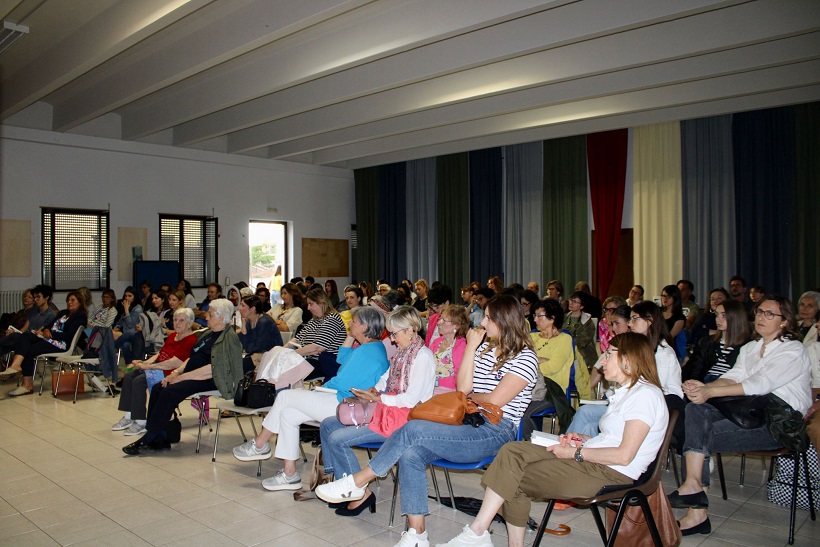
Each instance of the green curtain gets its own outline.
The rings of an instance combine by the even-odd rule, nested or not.
[[[438,248],[438,266],[439,280],[452,289],[454,294],[458,294],[458,289],[469,282],[469,250],[470,246],[469,231],[469,173],[467,152],[437,157],[436,161]]]
[[[586,137],[582,135],[544,141],[544,178],[542,231],[543,235],[543,251],[542,256],[545,285],[549,280],[556,279],[563,282],[567,298],[578,280],[589,280],[589,233],[586,146]]]
[[[378,175],[378,166],[354,170],[356,210],[357,243],[356,258],[356,270],[355,275],[358,281],[367,281],[374,284],[379,275],[378,268],[378,188],[379,184]]]
[[[820,102],[794,106],[795,116],[796,151],[795,166],[795,213],[792,261],[792,292],[795,299],[806,290],[815,290],[820,282],[820,249],[817,232],[817,208],[820,201]]]

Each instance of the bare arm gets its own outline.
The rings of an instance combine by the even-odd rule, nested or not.
[[[473,380],[475,368],[475,355],[476,351],[484,339],[485,333],[483,328],[477,327],[469,330],[466,337],[467,341],[462,362],[456,377],[457,389],[466,394],[471,393],[473,388]]]
[[[527,380],[515,374],[510,373],[505,375],[492,392],[478,394],[473,392],[469,398],[477,402],[486,402],[494,404],[500,407],[508,403],[525,388],[527,384]]]
[[[680,320],[676,321],[672,328],[670,332],[670,333],[673,339],[674,338],[680,333],[683,328],[685,324],[685,320]]]

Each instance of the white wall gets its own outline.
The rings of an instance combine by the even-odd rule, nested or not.
[[[285,277],[301,274],[301,239],[305,237],[348,239],[355,216],[353,171],[142,143],[120,141],[0,125],[0,219],[31,220],[31,277],[0,277],[0,290],[22,289],[40,283],[41,247],[40,206],[100,209],[110,208],[111,286],[119,295],[128,283],[117,279],[117,227],[147,227],[149,248],[143,250],[146,260],[158,260],[158,213],[205,215],[215,214],[219,222],[219,281],[224,282],[226,276],[235,281],[248,279],[248,220],[286,220],[289,225],[290,270]],[[335,278],[340,288],[349,282],[349,277]],[[195,292],[198,299],[204,297],[204,289]],[[277,208],[277,213],[267,213],[268,208]]]

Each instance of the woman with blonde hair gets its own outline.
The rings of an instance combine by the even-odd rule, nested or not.
[[[306,296],[308,310],[313,316],[296,335],[288,342],[287,347],[291,347],[309,363],[314,366],[314,370],[307,378],[324,376],[326,381],[335,376],[340,365],[335,361],[339,348],[345,340],[347,333],[343,322],[340,316],[333,306],[323,288],[319,287],[309,290]]]
[[[504,444],[515,439],[519,422],[530,402],[537,372],[537,358],[532,349],[532,342],[520,302],[512,295],[498,295],[488,302],[482,327],[468,331],[465,356],[457,376],[457,389],[466,394],[477,404],[491,403],[503,409],[503,417],[497,425],[488,421],[477,427],[470,425],[447,425],[424,420],[412,420],[390,435],[365,469],[351,475],[336,470],[337,481],[317,487],[316,494],[323,500],[334,503],[362,499],[370,482],[378,476],[384,477],[395,464],[399,463],[399,482],[402,510],[408,517],[409,528],[402,539],[403,545],[426,544],[425,516],[428,512],[428,488],[426,468],[433,461],[442,458],[457,462],[474,462],[495,455]],[[379,396],[371,394],[374,400]]]

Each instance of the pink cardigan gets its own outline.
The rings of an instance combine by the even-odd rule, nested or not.
[[[463,359],[466,347],[466,338],[460,337],[455,340],[452,351],[454,372],[453,376],[438,378],[438,387],[443,387],[455,390],[456,388],[456,378]],[[445,339],[441,336],[432,341],[429,348],[435,353]]]

